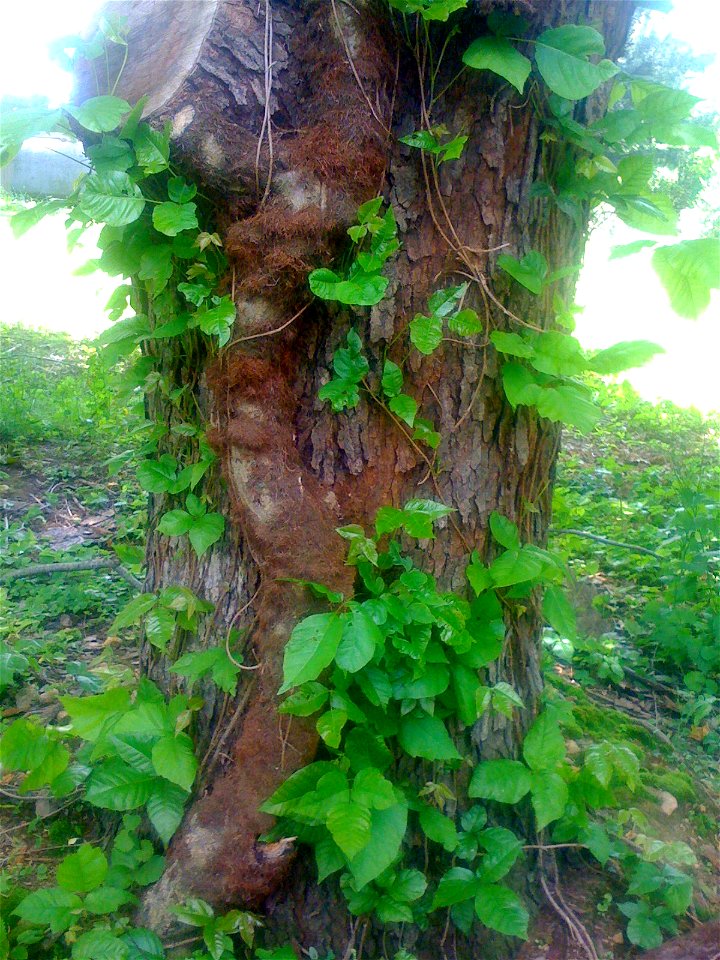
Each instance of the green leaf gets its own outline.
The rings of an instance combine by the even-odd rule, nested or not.
[[[368,808],[349,801],[333,805],[327,817],[327,826],[336,844],[350,860],[364,848],[370,840],[371,820],[371,814]]]
[[[118,759],[110,759],[99,764],[92,770],[86,784],[85,800],[89,803],[100,808],[118,811],[132,810],[142,806],[152,794],[156,777],[137,771]]]
[[[650,915],[643,913],[635,916],[630,919],[627,928],[627,935],[630,942],[644,949],[650,949],[661,946],[663,939],[662,931],[659,925]]]
[[[557,632],[560,637],[571,640],[576,639],[577,633],[575,611],[562,588],[555,586],[548,586],[545,590],[543,598],[543,616],[547,623]]]
[[[300,686],[289,695],[278,708],[278,713],[304,717],[313,715],[324,705],[328,698],[329,692],[327,688],[321,684],[313,681]]]
[[[110,725],[130,709],[130,697],[128,689],[123,687],[118,687],[94,696],[73,697],[67,696],[60,701],[72,720],[72,734],[94,743],[102,733],[107,731]],[[153,595],[146,594],[141,596],[147,598]]]
[[[65,108],[84,128],[96,133],[110,132],[119,126],[123,118],[131,109],[130,104],[122,98],[106,95],[88,99],[78,106],[72,105]]]
[[[520,260],[509,254],[502,254],[498,256],[497,265],[533,293],[537,295],[542,291],[548,271],[548,265],[544,256],[540,252],[532,250]]]
[[[225,519],[220,513],[208,513],[200,517],[193,519],[188,535],[191,544],[197,556],[202,557],[212,545],[222,538],[225,528]]]
[[[391,782],[385,778],[379,770],[371,767],[367,767],[357,773],[352,787],[351,796],[352,800],[371,809],[386,809],[396,804],[397,800],[396,791]]]
[[[501,76],[513,85],[521,94],[531,70],[531,61],[518,51],[511,42],[503,37],[494,37],[481,37],[472,43],[463,56],[463,63],[475,69],[487,69]]]
[[[222,347],[229,341],[236,316],[236,307],[230,296],[224,296],[216,306],[207,310],[198,312],[197,316],[201,330],[209,336],[218,336],[218,344]]]
[[[502,878],[508,873],[522,852],[522,844],[512,831],[499,827],[493,827],[481,831],[477,836],[479,842],[486,852],[481,862],[479,875],[482,880],[488,882],[493,882]]]
[[[207,902],[199,898],[188,898],[183,904],[171,906],[170,910],[181,922],[191,926],[204,927],[214,919],[214,910]]]
[[[83,180],[78,199],[78,208],[87,217],[99,223],[103,223],[113,226],[121,226],[137,220],[142,213],[146,202],[138,185],[124,172],[114,171],[103,174],[97,173],[89,175]]]
[[[520,549],[520,540],[517,525],[496,511],[492,511],[489,520],[490,529],[494,539],[502,546],[509,550]]]
[[[527,940],[527,930],[529,915],[516,894],[507,888],[496,884],[483,884],[478,888],[475,898],[475,911],[478,918],[484,925],[503,934]]]
[[[148,613],[145,622],[145,634],[149,642],[159,650],[164,651],[174,634],[176,623],[176,619],[174,613],[166,608],[162,607],[158,607]]]
[[[313,615],[304,619],[295,627],[285,648],[283,670],[284,682],[279,692],[283,693],[295,686],[310,680],[315,680],[334,658],[342,637],[344,625],[343,620],[335,614],[328,613]]]
[[[409,426],[413,428],[418,407],[417,402],[410,396],[404,394],[400,394],[391,398],[388,403],[389,409],[404,422]]]
[[[153,786],[152,792],[147,800],[147,813],[152,824],[166,847],[181,822],[188,795],[187,791],[175,783],[165,779],[157,779]]]
[[[40,763],[31,770],[23,781],[20,787],[20,792],[25,793],[32,790],[36,790],[50,784],[66,770],[69,764],[70,754],[66,746],[56,740],[49,742],[45,755]]]
[[[193,199],[197,193],[197,187],[194,183],[189,183],[181,177],[173,177],[168,182],[168,195],[171,201],[178,203],[186,203]]]
[[[557,719],[547,710],[540,714],[526,735],[523,745],[523,757],[534,772],[555,768],[565,757],[566,748]]]
[[[193,683],[200,678],[209,674],[213,682],[222,690],[231,695],[235,693],[237,685],[237,676],[242,668],[231,661],[224,646],[219,647],[187,653],[181,657],[170,667],[170,671],[187,678]]]
[[[442,341],[443,335],[442,319],[437,314],[429,317],[418,314],[410,323],[410,340],[419,352],[425,355],[430,355],[435,351]]]
[[[183,204],[178,204],[171,201],[167,201],[154,207],[152,217],[153,225],[159,232],[172,237],[183,231],[200,227],[196,215],[196,205],[191,202]]]
[[[145,928],[139,927],[134,927],[122,936],[122,940],[128,948],[128,954],[126,960],[164,960],[165,952],[161,941],[155,933]]]
[[[108,862],[102,851],[89,844],[83,844],[77,852],[66,856],[58,866],[56,874],[57,883],[61,887],[73,893],[84,893],[95,889],[103,883],[108,871]]]
[[[407,824],[407,807],[404,802],[385,809],[377,809],[372,812],[369,841],[362,850],[349,862],[349,868],[353,876],[355,887],[359,890],[377,877],[394,862],[400,851]]]
[[[325,712],[316,722],[316,728],[322,739],[327,745],[333,749],[339,748],[343,728],[347,722],[348,716],[347,712],[342,709],[332,709]]]
[[[45,729],[35,722],[24,718],[15,721],[4,730],[0,743],[0,762],[5,770],[9,771],[18,770],[24,771],[31,770],[39,766],[45,759],[48,753],[50,742]]]
[[[518,761],[500,759],[481,762],[475,769],[468,790],[468,796],[475,798],[489,799],[505,803],[516,804],[530,791],[530,772],[526,766]]]
[[[138,163],[143,169],[143,173],[147,176],[161,172],[168,168],[169,152],[169,136],[164,133],[156,131],[146,123],[141,123],[133,137],[133,141]],[[171,196],[171,200],[177,199]]]
[[[551,822],[563,816],[568,799],[568,789],[564,780],[556,773],[546,770],[533,773],[531,780],[532,804],[535,812],[537,829],[541,830]]]
[[[470,336],[482,332],[482,323],[475,310],[467,308],[449,317],[448,322],[448,326],[449,330],[461,336]]]
[[[428,839],[440,844],[447,852],[453,852],[458,844],[458,835],[454,821],[434,807],[423,805],[420,810],[419,817],[420,826]]]
[[[654,343],[647,341],[630,341],[616,344],[609,348],[599,351],[589,358],[588,363],[589,369],[602,375],[615,374],[627,369],[642,366],[659,353],[665,353],[664,348]]]
[[[80,935],[72,947],[72,960],[127,960],[129,948],[122,940],[107,930],[94,929]]]
[[[458,760],[462,759],[449,735],[443,722],[439,718],[423,714],[403,717],[400,721],[398,735],[398,741],[405,752],[411,756],[434,760]]]
[[[195,756],[193,742],[189,736],[182,733],[176,736],[166,736],[162,738],[152,747],[152,761],[157,774],[188,791],[192,788],[197,770],[197,760]]]
[[[508,550],[499,556],[490,566],[490,574],[496,587],[504,587],[528,581],[537,580],[543,572],[543,564],[532,550],[525,546],[519,549]]]
[[[670,299],[671,305],[679,316],[695,319],[706,309],[710,302],[710,290],[720,288],[720,239],[715,237],[686,241],[670,246],[661,247],[655,250],[652,257],[652,263]]]
[[[479,887],[479,883],[474,873],[467,868],[453,867],[444,874],[440,881],[432,903],[433,910],[459,903],[474,897]]]
[[[184,510],[177,509],[168,512],[161,517],[158,526],[159,532],[172,537],[178,537],[184,535],[189,531],[193,524],[193,518]]]
[[[332,271],[326,268],[321,268],[312,271],[308,277],[311,292],[322,299],[338,301],[345,304],[354,305],[373,306],[381,301],[389,283],[388,279],[377,273],[368,274],[360,271],[351,279],[344,280]]]
[[[560,27],[547,30],[537,38],[535,52],[535,60],[541,75],[550,89],[559,96],[569,100],[578,100],[587,97],[603,83],[615,75],[619,68],[609,60],[602,60],[596,64],[589,61],[588,57],[594,55],[603,56],[605,48],[602,36],[592,27],[567,24]]]
[[[21,210],[13,215],[10,219],[10,224],[13,234],[16,239],[20,237],[28,230],[39,222],[46,216],[55,212],[67,206],[67,201],[63,200],[47,200],[38,202],[34,206],[27,209]]]
[[[161,493],[169,491],[176,479],[177,461],[170,454],[164,454],[157,460],[148,459],[141,462],[138,467],[136,473],[138,481],[143,489],[152,493]]]
[[[75,894],[57,887],[40,889],[24,897],[12,913],[34,926],[49,927],[53,933],[57,934],[69,928],[76,919],[82,907],[82,900]]]
[[[395,397],[401,392],[403,384],[403,376],[401,368],[396,364],[389,360],[385,360],[384,364],[381,384],[383,391],[387,397]]]
[[[620,259],[634,254],[645,248],[650,248],[655,246],[658,241],[647,239],[642,239],[625,244],[613,246],[610,253],[610,260]]]
[[[124,905],[135,903],[137,899],[125,890],[116,887],[102,886],[93,890],[85,897],[84,908],[92,914],[101,915],[116,914]]]
[[[378,645],[382,643],[382,635],[378,627],[374,622],[360,607],[343,616],[343,634],[335,655],[335,660],[339,667],[349,673],[355,673],[362,669],[372,658]]]

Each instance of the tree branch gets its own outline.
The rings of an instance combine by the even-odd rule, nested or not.
[[[33,565],[0,573],[0,583],[9,582],[16,579],[46,574],[91,570],[107,568],[114,571],[127,582],[137,590],[143,590],[143,583],[124,567],[120,563],[116,558],[108,557],[82,561],[64,562]]]
[[[554,536],[567,535],[580,537],[590,539],[603,544],[616,547],[660,559],[660,555],[656,552],[648,548],[643,547],[639,545],[628,544],[588,532],[574,529],[550,529],[547,535]]]

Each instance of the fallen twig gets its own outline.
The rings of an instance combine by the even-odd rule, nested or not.
[[[105,568],[115,572],[137,590],[143,590],[143,583],[124,567],[120,563],[116,558],[110,557],[92,559],[91,560],[53,563],[32,565],[18,569],[9,570],[0,573],[0,583],[47,574],[92,570]]]
[[[656,552],[648,548],[632,544],[628,544],[585,531],[574,529],[550,529],[547,533],[551,536],[575,536],[590,539],[603,544],[616,547],[660,559],[660,555]]]

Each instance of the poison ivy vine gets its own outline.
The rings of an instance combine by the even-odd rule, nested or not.
[[[378,511],[372,536],[356,525],[339,528],[358,576],[358,594],[346,599],[320,584],[307,583],[331,608],[298,623],[285,650],[282,714],[315,718],[327,757],[296,772],[263,807],[280,819],[269,839],[290,834],[313,846],[320,880],[337,873],[352,914],[426,925],[432,912],[446,909],[457,928],[467,932],[475,920],[506,935],[527,936],[528,913],[506,879],[527,849],[543,848],[544,831],[551,827],[553,843],[585,846],[602,865],[612,857],[628,877],[631,900],[622,905],[631,941],[652,947],[691,903],[692,882],[678,867],[692,862],[683,844],[659,844],[637,831],[630,845],[621,829],[630,814],[612,809],[638,786],[639,758],[623,744],[588,748],[579,760],[568,761],[563,734],[574,722],[566,703],[550,699],[527,733],[521,759],[474,762],[466,733],[488,712],[512,719],[525,704],[511,685],[480,679],[504,648],[505,611],[517,611],[541,587],[545,620],[566,636],[574,630],[573,614],[561,588],[565,570],[552,553],[522,542],[516,525],[495,513],[489,520],[498,555],[488,566],[473,552],[465,569],[471,599],[443,590],[404,554],[395,535],[431,540],[435,523],[453,512],[439,501],[417,499]],[[82,136],[89,165],[69,199],[41,202],[12,218],[18,235],[58,209],[69,208],[68,231],[73,244],[91,224],[102,224],[96,268],[125,279],[107,303],[113,325],[100,339],[109,360],[129,359],[127,383],[168,400],[174,411],[170,424],[151,424],[142,446],[137,480],[164,505],[158,532],[186,540],[199,558],[223,536],[225,522],[201,487],[215,461],[193,407],[192,385],[159,364],[158,346],[170,338],[181,342],[188,364],[229,344],[236,306],[222,286],[227,264],[205,199],[171,164],[169,128],[158,131],[142,120],[144,99],[134,106],[116,95],[118,76],[104,94],[56,111],[18,110],[4,118],[0,154],[7,163],[28,136],[53,131]],[[45,728],[25,718],[8,726],[0,741],[3,768],[26,773],[21,790],[42,789],[125,815],[109,855],[86,843],[59,864],[56,886],[27,895],[14,909],[24,926],[15,935],[11,960],[22,960],[45,935],[71,935],[73,959],[163,957],[163,946],[151,931],[99,920],[135,903],[134,888],[158,879],[164,860],[137,832],[143,810],[164,845],[178,826],[199,767],[189,730],[202,699],[183,693],[168,699],[147,679],[135,686],[62,701],[70,724]],[[664,237],[676,233],[676,211],[652,185],[653,157],[630,149],[663,145],[717,148],[713,138],[689,117],[696,98],[625,74],[604,56],[604,38],[591,26],[563,25],[529,40],[523,18],[492,12],[486,35],[474,39],[463,54],[463,69],[490,71],[531,100],[543,126],[543,175],[533,193],[581,226],[590,210],[605,204],[630,226]],[[641,341],[587,354],[572,335],[574,310],[552,288],[578,266],[553,268],[538,250],[501,253],[497,270],[552,306],[554,329],[492,330],[465,302],[472,288],[467,282],[435,291],[401,334],[424,357],[441,349],[446,339],[483,337],[503,357],[502,384],[511,406],[531,406],[548,419],[589,429],[599,416],[583,374],[610,374],[649,359],[659,348]],[[333,376],[319,392],[336,413],[357,407],[362,390],[389,413],[414,442],[435,451],[443,439],[405,389],[404,370],[389,342],[374,384],[360,333],[352,328],[333,358]],[[355,256],[343,274],[322,266],[308,276],[315,296],[355,307],[377,306],[390,284],[382,270],[399,248],[395,215],[380,196],[363,204],[349,233]],[[616,255],[654,245],[653,262],[679,314],[696,317],[718,282],[718,241],[705,239],[667,245],[643,240]],[[115,631],[142,621],[150,645],[176,659],[178,633],[194,631],[211,606],[180,586],[140,595],[118,614]],[[252,947],[257,918],[237,910],[218,918],[204,901],[192,900],[175,908],[178,920],[197,930],[213,960],[232,956],[234,934]],[[439,69],[437,62],[429,79],[430,107],[424,126],[401,139],[435,169],[462,156],[468,137],[431,122]],[[228,644],[178,657],[169,669],[192,684],[206,676],[232,696],[240,667]],[[410,38],[413,16],[429,42],[429,23],[447,21],[467,0],[388,0]],[[526,843],[510,829],[490,825],[495,804],[530,805],[541,843]],[[127,48],[120,23],[106,20],[90,42],[75,41],[76,54],[94,64],[110,43]],[[612,79],[608,113],[588,126],[575,119],[573,106]],[[425,762],[428,780],[420,787],[405,774],[404,758]],[[405,842],[410,831],[424,836],[424,859]],[[291,958],[295,952],[259,950],[257,957]]]

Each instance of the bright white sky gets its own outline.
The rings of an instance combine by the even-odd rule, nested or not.
[[[711,307],[699,321],[682,320],[672,313],[651,267],[649,250],[623,260],[608,261],[609,247],[641,236],[618,222],[596,230],[589,243],[576,299],[586,307],[578,322],[577,335],[586,348],[603,347],[622,339],[650,339],[662,345],[667,351],[643,368],[626,376],[647,399],[665,398],[705,410],[720,408],[720,302],[716,291]],[[96,335],[107,323],[102,308],[115,283],[99,274],[75,278],[71,272],[95,254],[91,243],[68,259],[66,255],[61,217],[43,223],[15,243],[4,218],[0,218],[0,246],[3,277],[4,320],[65,331],[79,337]],[[59,37],[83,31],[100,5],[98,0],[27,0],[21,3],[8,3],[3,11],[0,44],[0,95],[47,95],[54,105],[68,100],[71,78],[47,57],[47,44]],[[661,36],[671,35],[687,43],[698,54],[720,54],[720,4],[715,0],[677,0],[670,13],[650,12],[647,25]],[[688,89],[709,101],[708,106],[720,111],[720,55],[705,72],[688,82]],[[685,237],[698,236],[692,222],[688,222]]]

